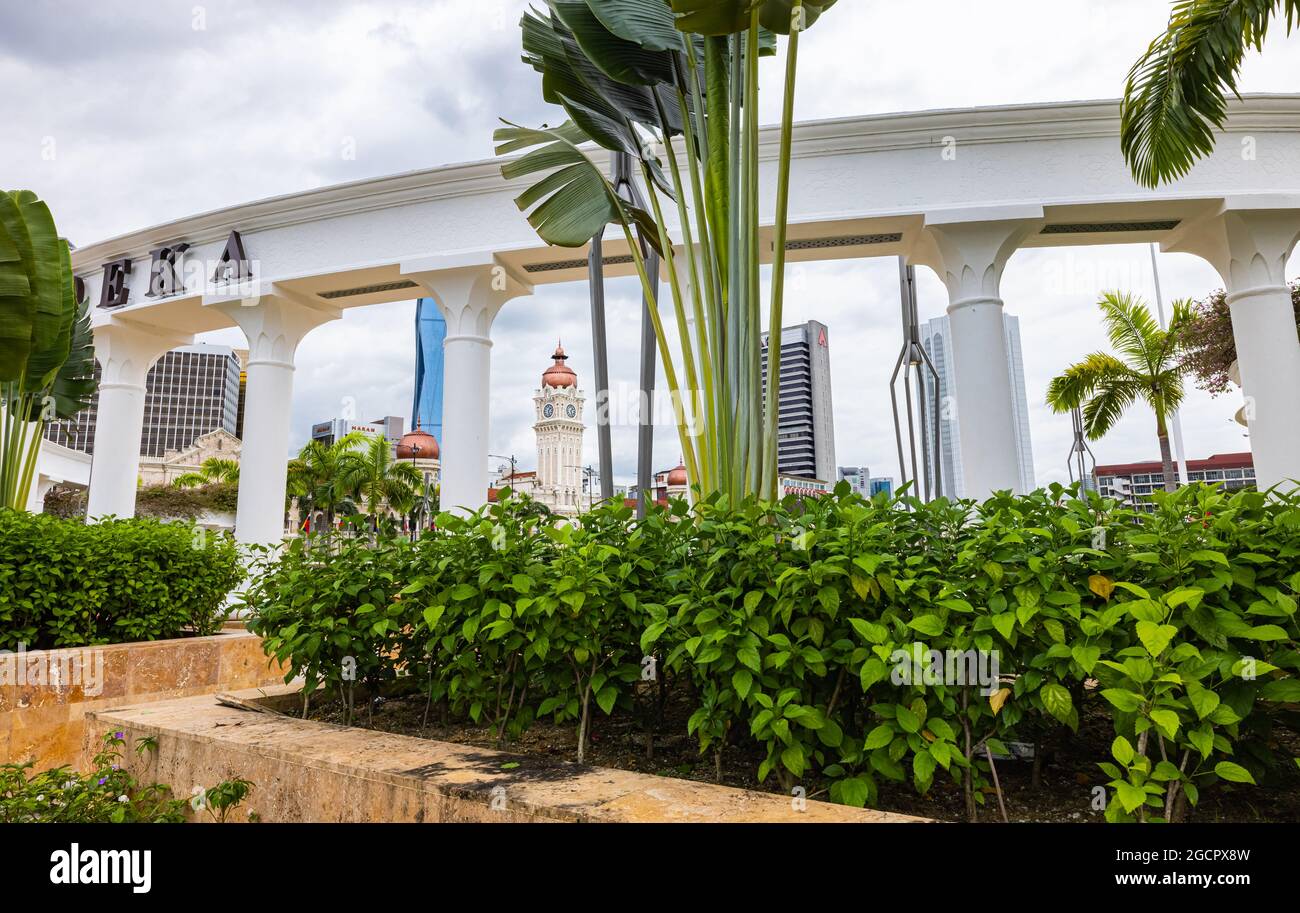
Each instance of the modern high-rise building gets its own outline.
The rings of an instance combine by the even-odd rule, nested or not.
[[[936,369],[941,402],[939,460],[942,493],[951,498],[965,497],[958,412],[960,405],[960,391],[956,388],[953,351],[949,318],[941,315],[926,322],[921,326],[922,342]],[[1021,342],[1018,317],[1004,314],[1003,321],[1007,355],[1007,368],[1013,399],[1013,424],[1018,456],[1020,490],[1026,492],[1036,489]],[[929,417],[933,415],[933,389],[928,372],[924,372],[921,396]],[[929,454],[932,477],[935,467],[935,454]]]
[[[856,466],[854,467],[838,467],[838,479],[849,482],[851,489],[856,493],[865,498],[870,498],[882,491],[892,495],[894,488],[894,481],[893,477],[872,476],[868,466]]]
[[[198,437],[218,429],[237,434],[241,367],[235,351],[228,346],[201,344],[177,348],[163,355],[148,372],[140,455],[159,458],[169,451],[179,451],[190,447]],[[97,395],[90,406],[70,419],[50,422],[44,431],[47,439],[79,451],[93,453],[98,401]],[[94,376],[99,379],[100,369],[97,363]]]
[[[817,321],[810,321],[802,325],[782,328],[779,388],[778,439],[778,469],[780,473],[831,482],[836,479],[835,451],[827,326]],[[762,341],[762,366],[765,393],[766,387],[769,339],[766,333]]]
[[[442,439],[443,392],[443,348],[447,333],[445,320],[432,297],[417,300],[415,323],[416,327],[416,358],[414,395],[411,423],[412,429],[419,428],[429,433],[441,443]]]
[[[395,416],[387,416],[370,422],[360,422],[344,418],[337,418],[314,424],[311,430],[311,439],[326,444],[331,444],[349,433],[355,432],[368,437],[382,436],[395,445],[403,436],[404,418]]]

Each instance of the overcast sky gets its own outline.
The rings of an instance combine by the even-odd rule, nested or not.
[[[555,120],[540,100],[537,76],[519,60],[518,19],[526,4],[515,0],[423,0],[419,2],[308,0],[0,0],[0,173],[7,188],[33,188],[49,202],[62,232],[79,245],[210,209],[329,184],[491,156],[491,133],[499,116],[526,124]],[[844,0],[804,40],[796,114],[803,119],[965,106],[1117,97],[1130,65],[1168,18],[1167,0],[919,0],[891,4]],[[898,475],[886,383],[899,347],[897,272],[892,259],[793,265],[786,311],[790,324],[814,318],[829,324],[838,464],[868,464],[876,474]],[[1038,484],[1064,479],[1070,420],[1051,414],[1042,400],[1047,383],[1066,363],[1106,345],[1094,308],[1098,290],[1120,284],[1149,298],[1153,295],[1147,248],[1132,245],[1019,251],[1010,261],[1002,284],[1007,311],[1020,316]],[[350,396],[364,418],[410,414],[414,350],[413,303],[347,310],[343,319],[314,331],[298,349],[292,443],[302,443],[312,423],[335,416]],[[547,286],[506,306],[494,329],[491,451],[535,464],[531,396],[557,338],[562,338],[585,389],[591,391],[591,350],[585,285]],[[1183,421],[1189,457],[1249,448],[1243,429],[1231,422],[1238,398],[1196,392],[1187,399]],[[638,317],[635,280],[618,280],[610,290],[611,363],[614,387],[635,385]],[[1250,55],[1241,90],[1300,92],[1300,38],[1287,38],[1280,23],[1261,56]],[[1094,450],[1101,463],[1157,457],[1151,412],[1136,407]],[[1203,296],[1222,285],[1209,265],[1191,255],[1159,256],[1165,297]],[[947,296],[933,272],[918,268],[921,319],[944,313]],[[625,482],[635,474],[635,428],[614,427],[616,477]],[[765,65],[764,121],[778,118],[777,65]],[[656,467],[676,464],[676,433],[664,426],[656,437]],[[585,460],[596,462],[594,431],[588,429]],[[208,338],[239,345],[238,330]]]

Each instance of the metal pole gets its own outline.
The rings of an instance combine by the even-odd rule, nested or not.
[[[591,241],[588,266],[591,309],[591,322],[596,384],[596,423],[601,483],[601,500],[610,500],[613,495],[612,446],[609,419],[609,378],[603,264],[603,243],[601,234],[597,234]]]
[[[1179,484],[1184,485],[1188,484],[1188,477],[1180,415],[1177,410],[1173,413],[1171,422],[1173,431],[1176,466]],[[1153,241],[1149,246],[1160,326],[1166,329],[1166,322],[1160,281],[1157,263],[1157,244]]]

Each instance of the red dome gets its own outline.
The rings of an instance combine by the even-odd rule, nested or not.
[[[688,483],[687,471],[683,463],[679,462],[679,465],[670,471],[667,475],[666,484],[671,487],[686,486]]]
[[[396,450],[396,456],[401,459],[438,459],[440,454],[438,443],[434,437],[418,427],[407,433],[399,440]]]
[[[558,343],[553,355],[554,363],[542,374],[542,387],[577,387],[577,377],[575,372],[564,363],[568,357],[565,353],[562,346]]]

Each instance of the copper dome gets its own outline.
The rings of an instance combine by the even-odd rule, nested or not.
[[[440,455],[439,446],[435,438],[418,427],[403,435],[396,446],[396,456],[401,459],[438,459]]]
[[[684,486],[688,485],[688,480],[687,471],[683,463],[679,462],[678,466],[669,471],[666,481],[667,486],[673,487]]]
[[[577,387],[577,377],[575,372],[564,363],[568,357],[564,351],[562,345],[558,344],[553,355],[554,363],[546,369],[542,376],[542,387]]]

